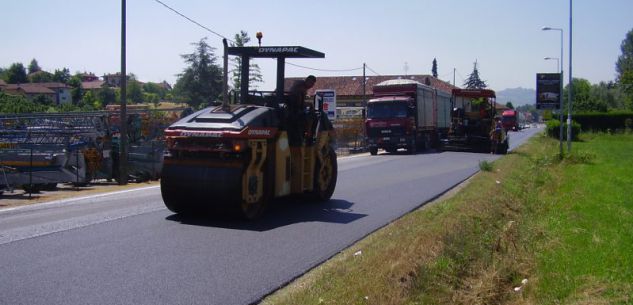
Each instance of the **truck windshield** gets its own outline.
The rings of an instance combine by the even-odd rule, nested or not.
[[[402,118],[407,117],[407,107],[406,103],[402,102],[378,102],[376,103],[369,103],[367,107],[367,117],[376,119],[377,118]]]

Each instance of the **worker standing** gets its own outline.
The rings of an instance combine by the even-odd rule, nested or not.
[[[289,91],[289,101],[287,106],[289,114],[288,121],[288,127],[289,139],[291,146],[301,145],[307,121],[307,117],[305,113],[306,107],[313,107],[313,105],[305,102],[305,97],[309,89],[310,89],[316,84],[316,76],[310,75],[304,80],[298,80],[294,82]]]

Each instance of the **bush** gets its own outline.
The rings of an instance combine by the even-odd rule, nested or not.
[[[479,166],[480,170],[488,172],[491,172],[493,168],[492,162],[486,161],[487,160],[483,160],[479,162]]]
[[[550,120],[546,122],[546,129],[547,135],[553,138],[559,139],[559,135],[560,123],[558,120]],[[578,140],[578,135],[581,130],[581,125],[577,122],[572,120],[572,141]],[[563,140],[567,140],[567,123],[563,128]]]

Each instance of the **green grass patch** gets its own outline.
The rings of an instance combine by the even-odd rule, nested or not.
[[[527,144],[498,160],[470,180],[468,184],[448,199],[443,199],[418,210],[379,230],[264,300],[263,304],[630,304],[633,300],[633,171],[633,135],[588,134],[573,144],[573,154],[558,156],[558,141],[545,136],[536,136]]]

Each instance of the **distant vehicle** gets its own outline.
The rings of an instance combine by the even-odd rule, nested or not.
[[[511,109],[509,110],[505,110],[502,114],[502,123],[503,127],[507,130],[511,130],[516,131],[520,129],[518,123],[518,112],[515,110]]]
[[[493,153],[502,154],[506,154],[509,147],[509,138],[504,128],[499,128],[499,138],[493,142],[492,133],[493,131],[497,132],[496,124],[494,119],[496,114],[495,109],[496,94],[493,90],[483,89],[452,89],[452,96],[451,126],[446,137],[441,139],[442,144],[440,148],[444,150],[466,150],[484,152],[489,152],[494,149]],[[497,145],[493,145],[496,141]]]
[[[442,133],[447,134],[450,123],[451,98],[450,94],[418,82],[409,80],[388,80],[373,87],[374,98],[367,102],[366,136],[371,155],[376,155],[379,149],[384,149],[388,152],[394,152],[400,148],[404,148],[410,153],[414,155],[419,148],[428,148],[437,146]]]
[[[554,102],[558,101],[558,97],[559,95],[558,93],[548,92],[542,92],[539,97],[541,101],[545,102],[549,101],[550,102]]]

